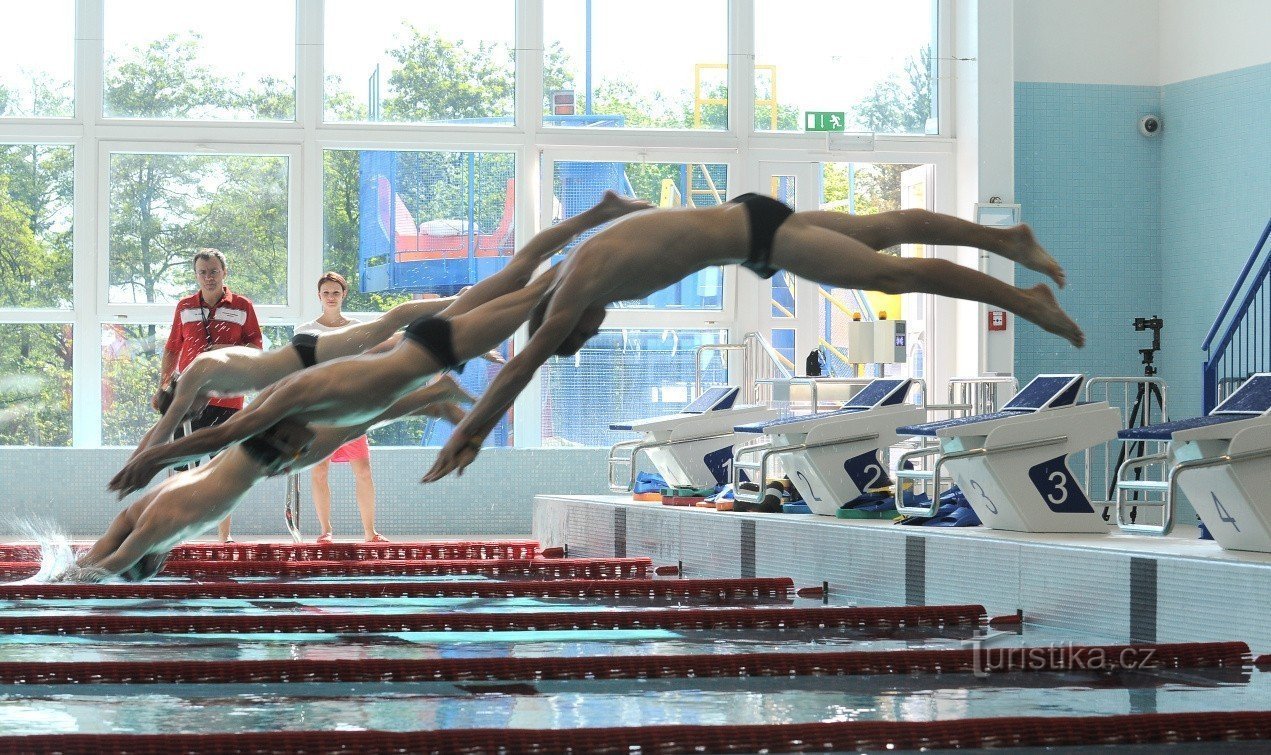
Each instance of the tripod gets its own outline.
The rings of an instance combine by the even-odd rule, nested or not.
[[[1126,428],[1145,427],[1155,421],[1165,420],[1164,398],[1158,385],[1143,381],[1138,383],[1136,394],[1127,423]],[[1152,330],[1152,344],[1149,348],[1139,349],[1144,367],[1144,376],[1150,378],[1155,376],[1158,371],[1154,364],[1155,353],[1161,349],[1160,334],[1163,327],[1163,320],[1154,314],[1151,318],[1135,318],[1133,325],[1136,331]],[[1115,469],[1119,470],[1131,449],[1137,457],[1145,454],[1146,440],[1121,445]],[[1108,500],[1114,500],[1117,480],[1115,473],[1113,479],[1109,481]],[[1102,516],[1104,521],[1110,521],[1110,507],[1105,506]],[[1135,468],[1135,480],[1142,479],[1143,468]],[[1137,516],[1137,507],[1132,507],[1129,519],[1134,522]],[[1153,400],[1159,413],[1152,420],[1152,404]],[[1138,496],[1137,490],[1133,495]]]

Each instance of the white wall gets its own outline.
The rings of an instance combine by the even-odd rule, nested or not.
[[[1163,12],[1159,0],[1015,0],[1015,81],[1090,84],[1120,84],[1156,86],[1160,84],[1159,21]],[[1228,0],[1213,0],[1203,3],[1192,0],[1180,0],[1169,5],[1194,5],[1198,8],[1221,4]],[[1247,0],[1243,4],[1257,4],[1261,0]]]
[[[1266,0],[1160,0],[1160,65],[1159,83],[1163,85],[1228,71],[1271,62],[1271,3]]]
[[[1087,84],[1116,84],[1158,86],[1271,62],[1271,46],[1266,43],[1271,24],[1271,0],[1016,0],[1014,9],[1015,81]]]

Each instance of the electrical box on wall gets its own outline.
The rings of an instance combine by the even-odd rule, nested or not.
[[[906,322],[902,320],[879,320],[875,321],[854,321],[846,323],[846,352],[849,363],[856,364],[873,364],[904,363],[907,358],[907,337]]]
[[[996,202],[976,203],[975,208],[975,221],[979,224],[995,228],[1004,228],[1016,225],[1021,222],[1021,205]]]

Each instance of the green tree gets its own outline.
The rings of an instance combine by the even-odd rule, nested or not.
[[[383,111],[386,120],[419,122],[438,121],[468,118],[510,117],[514,108],[514,61],[512,51],[502,44],[483,42],[470,46],[462,40],[451,40],[436,34],[422,31],[406,23],[406,42],[388,53],[398,64],[389,77],[390,96],[385,98]]]
[[[0,205],[8,206],[9,218],[4,239],[0,241],[0,305],[12,307],[69,307],[71,302],[71,227],[73,163],[73,149],[66,145],[0,145]],[[11,223],[20,223],[26,230],[19,233]],[[30,245],[23,241],[29,234]]]
[[[263,76],[258,79],[256,85],[246,90],[235,102],[237,108],[253,120],[289,121],[295,119],[295,79],[286,79],[270,76]]]
[[[105,68],[104,110],[107,115],[119,117],[183,119],[205,117],[234,106],[236,98],[229,81],[218,75],[210,67],[198,63],[201,35],[191,32],[186,36],[169,34],[143,47],[134,47],[124,59],[108,56]]]
[[[931,48],[925,45],[917,56],[909,59],[901,72],[892,74],[882,81],[877,83],[868,95],[852,109],[857,123],[863,130],[879,133],[926,134],[928,120],[935,117],[932,95],[933,63]]]
[[[185,233],[190,248],[211,247],[226,251],[232,273],[231,288],[258,303],[281,304],[287,302],[287,159],[282,157],[244,156],[226,159],[222,165],[223,180],[195,211]]]

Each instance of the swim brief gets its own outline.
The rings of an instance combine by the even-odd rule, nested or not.
[[[289,472],[294,463],[308,450],[316,435],[306,424],[285,418],[262,432],[243,441],[241,445],[245,453],[254,461],[261,465],[266,475],[271,477]]]
[[[465,365],[457,360],[454,351],[451,325],[449,321],[441,317],[427,316],[412,321],[404,330],[404,337],[418,344],[432,355],[444,369],[462,373]]]
[[[779,270],[770,264],[774,237],[779,226],[794,212],[792,208],[771,197],[754,193],[744,193],[732,199],[730,203],[741,204],[746,208],[750,225],[751,238],[748,258],[740,264],[765,279],[771,278]]]
[[[291,344],[295,349],[301,360],[304,368],[312,367],[317,363],[316,356],[316,345],[318,338],[317,334],[311,333],[298,333],[292,337]]]

